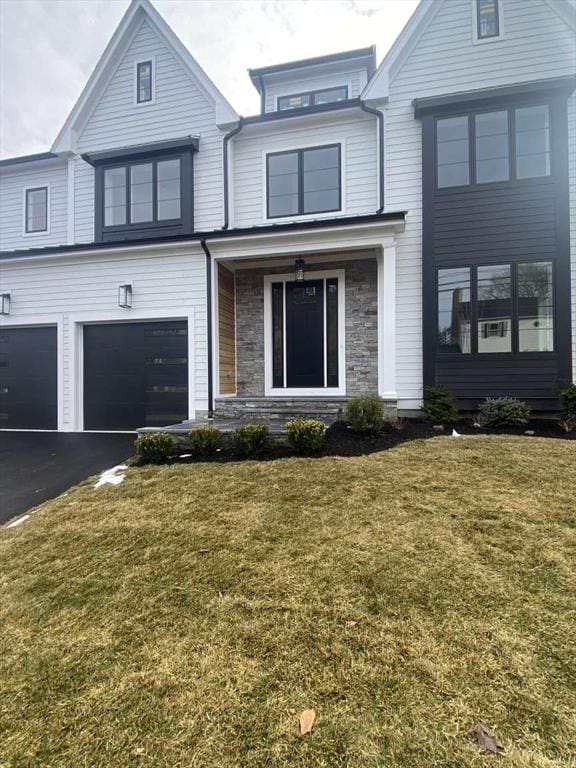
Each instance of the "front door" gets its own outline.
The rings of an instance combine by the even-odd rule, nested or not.
[[[303,388],[324,387],[324,280],[307,280],[303,282],[286,282],[286,387]]]

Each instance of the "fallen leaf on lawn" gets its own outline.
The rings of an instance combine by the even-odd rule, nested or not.
[[[474,733],[479,745],[483,751],[498,755],[504,753],[504,749],[498,738],[494,732],[490,730],[487,726],[480,722],[474,727]]]
[[[303,736],[307,734],[311,733],[316,717],[316,712],[312,709],[307,709],[302,712],[299,719],[300,729],[300,735]]]

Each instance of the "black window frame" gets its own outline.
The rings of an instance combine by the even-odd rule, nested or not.
[[[151,58],[146,60],[137,62],[136,67],[136,100],[137,104],[147,104],[153,102],[154,98],[154,60]],[[145,99],[140,99],[140,88],[141,68],[147,65],[150,65],[150,97]]]
[[[496,29],[495,33],[485,35],[481,34],[481,29],[480,6],[481,0],[475,0],[476,18],[476,36],[477,40],[492,40],[501,37],[500,26],[500,0],[493,0],[495,7],[495,25]]]
[[[344,90],[345,94],[344,98],[328,102],[321,102],[322,104],[346,102],[349,98],[348,84],[332,86],[310,91],[299,92],[293,94],[277,96],[276,107],[276,111],[281,112],[288,112],[294,109],[304,109],[307,107],[317,106],[315,101],[317,94],[323,93],[334,90]],[[280,104],[282,100],[287,100],[295,98],[301,98],[306,96],[310,96],[310,102],[308,105],[297,107],[291,107],[281,108]]]
[[[342,211],[342,146],[341,142],[324,145],[279,151],[266,154],[266,216],[267,220],[284,219],[296,217],[327,214]],[[338,207],[327,210],[313,211],[304,211],[304,173],[303,166],[304,165],[304,153],[334,148],[338,148]],[[270,158],[290,154],[297,154],[298,193],[298,210],[294,213],[275,215],[270,215],[270,179],[269,166]]]
[[[95,164],[95,242],[158,237],[175,234],[192,234],[193,228],[193,148],[177,150],[173,149],[162,152],[150,152],[111,159]],[[176,219],[157,219],[158,201],[157,165],[162,161],[180,159],[180,217]],[[130,167],[152,163],[152,200],[153,220],[149,222],[140,222],[130,223],[131,200],[130,195]],[[126,184],[126,224],[105,226],[105,187],[104,180],[105,172],[114,168],[124,168]]]
[[[26,188],[25,193],[24,227],[25,234],[39,234],[48,232],[49,212],[49,194],[47,185],[42,185],[42,186]],[[30,202],[29,195],[33,192],[41,192],[42,190],[45,194],[45,216],[44,227],[41,229],[29,229],[29,208]]]
[[[451,193],[456,190],[471,189],[488,189],[492,186],[533,183],[548,179],[552,179],[555,175],[554,158],[551,146],[553,131],[553,110],[549,101],[540,99],[536,100],[529,99],[518,101],[512,104],[508,103],[497,103],[481,106],[467,110],[450,110],[434,115],[433,123],[434,139],[434,187],[437,194]],[[549,158],[549,172],[545,175],[517,177],[516,137],[516,110],[530,107],[546,107],[548,116]],[[504,180],[481,182],[477,182],[476,151],[476,115],[506,111],[508,122],[508,158],[509,178]],[[438,185],[438,122],[458,117],[468,118],[468,147],[469,183],[442,187]]]
[[[507,261],[468,262],[455,264],[451,263],[440,263],[435,266],[434,285],[434,326],[437,332],[439,321],[439,307],[438,296],[440,271],[453,268],[469,269],[470,279],[470,352],[457,352],[444,349],[435,341],[435,355],[442,359],[466,358],[487,359],[506,359],[507,357],[553,356],[557,354],[559,348],[558,337],[558,297],[556,260],[547,257],[524,258]],[[544,263],[551,266],[552,278],[551,282],[552,290],[553,343],[552,349],[543,351],[519,351],[519,321],[518,269],[520,265]],[[501,268],[505,266],[510,266],[511,290],[511,351],[491,352],[478,352],[478,267],[486,267]]]

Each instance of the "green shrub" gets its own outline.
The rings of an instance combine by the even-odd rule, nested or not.
[[[233,432],[233,437],[236,448],[239,454],[245,457],[254,458],[262,455],[268,446],[269,440],[269,428],[263,424],[252,423],[238,428]]]
[[[176,440],[172,435],[165,433],[146,433],[138,436],[135,442],[135,446],[138,462],[142,464],[161,464],[165,462],[174,454],[176,447]]]
[[[216,454],[222,443],[222,434],[218,428],[213,426],[201,426],[191,431],[188,436],[188,441],[193,455],[201,457],[207,457]]]
[[[322,420],[297,418],[286,423],[286,431],[289,442],[296,452],[306,455],[316,454],[321,452],[326,442],[326,425]]]
[[[576,384],[572,384],[560,392],[560,399],[562,411],[562,417],[566,420],[576,418]]]
[[[486,398],[479,408],[481,414],[486,420],[486,426],[491,427],[496,427],[501,426],[506,427],[523,426],[529,421],[530,411],[528,404],[523,401],[510,397],[502,397],[498,398]]]
[[[422,409],[429,420],[436,425],[448,425],[457,423],[459,416],[453,396],[449,389],[443,385],[431,385],[424,388],[424,401]]]
[[[354,430],[364,433],[374,433],[378,432],[383,428],[384,422],[384,403],[378,395],[370,394],[355,397],[350,400],[347,405],[345,415],[345,420],[351,425]]]

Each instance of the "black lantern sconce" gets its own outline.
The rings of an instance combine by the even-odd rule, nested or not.
[[[11,293],[2,293],[0,297],[1,301],[0,306],[0,315],[10,315]]]
[[[132,308],[132,284],[124,284],[119,286],[118,293],[118,303],[119,307],[124,308]]]
[[[295,264],[295,282],[304,282],[305,278],[305,263],[303,259],[296,259]]]

